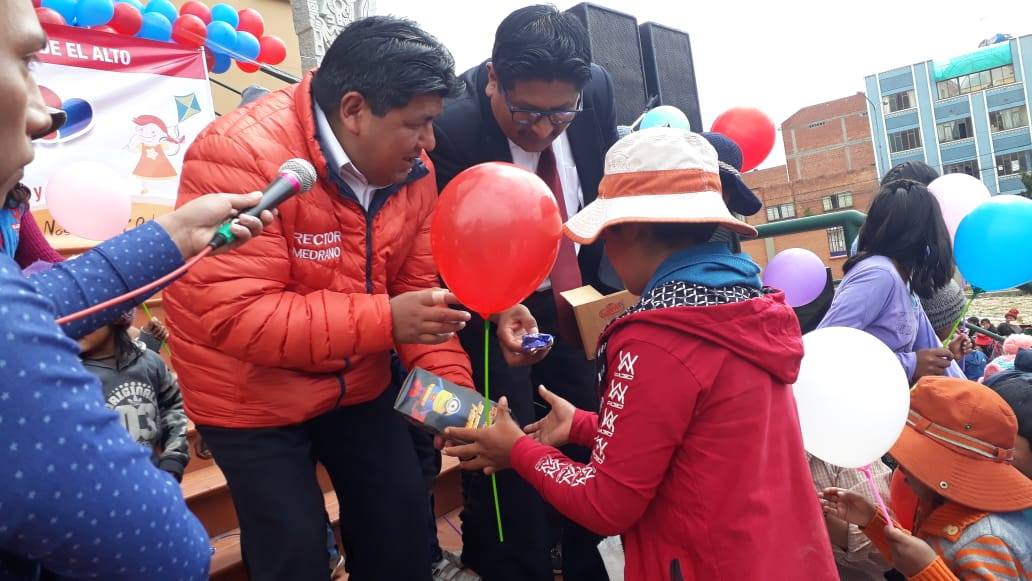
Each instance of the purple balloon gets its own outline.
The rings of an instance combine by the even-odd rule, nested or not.
[[[820,258],[809,250],[798,248],[791,248],[778,253],[768,264],[763,273],[763,283],[767,286],[781,290],[785,293],[786,303],[792,307],[800,307],[810,303],[820,296],[827,282],[826,267]]]

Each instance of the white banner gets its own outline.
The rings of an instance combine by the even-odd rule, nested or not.
[[[83,249],[96,243],[75,237],[56,224],[46,206],[45,186],[50,177],[67,165],[82,161],[100,162],[128,178],[133,185],[133,213],[125,229],[133,228],[174,208],[184,154],[201,130],[215,118],[203,52],[174,45],[78,28],[47,25],[48,44],[35,75],[48,105],[67,111],[69,120],[61,130],[35,142],[36,160],[27,167],[24,182],[32,191],[31,210],[51,244],[58,249]]]

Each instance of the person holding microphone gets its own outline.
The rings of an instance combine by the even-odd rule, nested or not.
[[[261,201],[260,193],[245,195],[213,194],[102,244],[77,258],[27,280],[11,257],[0,254],[0,442],[0,461],[5,466],[0,484],[0,578],[36,579],[49,575],[117,580],[139,579],[156,574],[164,579],[207,580],[210,557],[206,532],[186,507],[176,481],[149,462],[148,453],[129,438],[117,415],[105,408],[98,380],[82,367],[74,338],[111,321],[126,307],[143,301],[145,295],[62,328],[54,319],[111,299],[156,280],[181,267],[184,260],[201,252],[226,221]],[[0,3],[0,149],[0,191],[7,192],[21,179],[24,167],[33,160],[32,138],[52,132],[54,124],[30,70],[46,39],[29,0],[11,0]],[[232,250],[258,235],[274,218],[268,211],[259,218],[242,215],[230,228],[237,239],[221,251]]]

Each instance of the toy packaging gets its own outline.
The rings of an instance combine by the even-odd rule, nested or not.
[[[420,368],[416,368],[408,375],[396,400],[394,408],[415,423],[436,434],[442,434],[447,427],[470,428],[480,428],[486,425],[484,414],[485,400],[483,396],[475,391],[457,385]],[[491,419],[494,420],[497,408],[495,403],[491,402]]]

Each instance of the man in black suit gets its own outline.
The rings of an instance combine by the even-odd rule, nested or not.
[[[560,12],[550,5],[524,7],[508,16],[497,29],[492,59],[464,73],[465,94],[446,103],[444,112],[435,121],[436,148],[431,153],[441,191],[462,170],[480,163],[494,161],[510,162],[538,174],[552,190],[565,220],[596,198],[607,149],[618,139],[612,81],[604,69],[592,64],[586,28],[574,17]],[[620,283],[602,269],[602,243],[578,248],[566,238],[549,280],[523,303],[537,320],[518,317],[518,309],[500,317],[498,337],[491,343],[491,399],[506,396],[517,419],[527,424],[546,412],[535,404],[536,385],[544,385],[582,409],[597,409],[598,401],[593,363],[586,359],[570,306],[557,293],[589,283],[606,294]],[[559,540],[553,532],[561,527],[563,572],[566,581],[606,579],[596,547],[599,538],[564,519],[559,520],[530,486],[510,472],[497,475],[505,542],[498,541],[490,483],[482,474],[469,474],[464,478],[463,561],[487,580],[552,581],[551,551]],[[545,359],[520,357],[516,340],[521,332],[531,330],[535,323],[540,331],[558,336],[554,347]],[[483,379],[483,339],[478,321],[471,321],[459,335],[473,362],[475,380]],[[567,452],[580,461],[588,461],[589,450],[575,448]],[[520,237],[519,231],[502,234]]]

